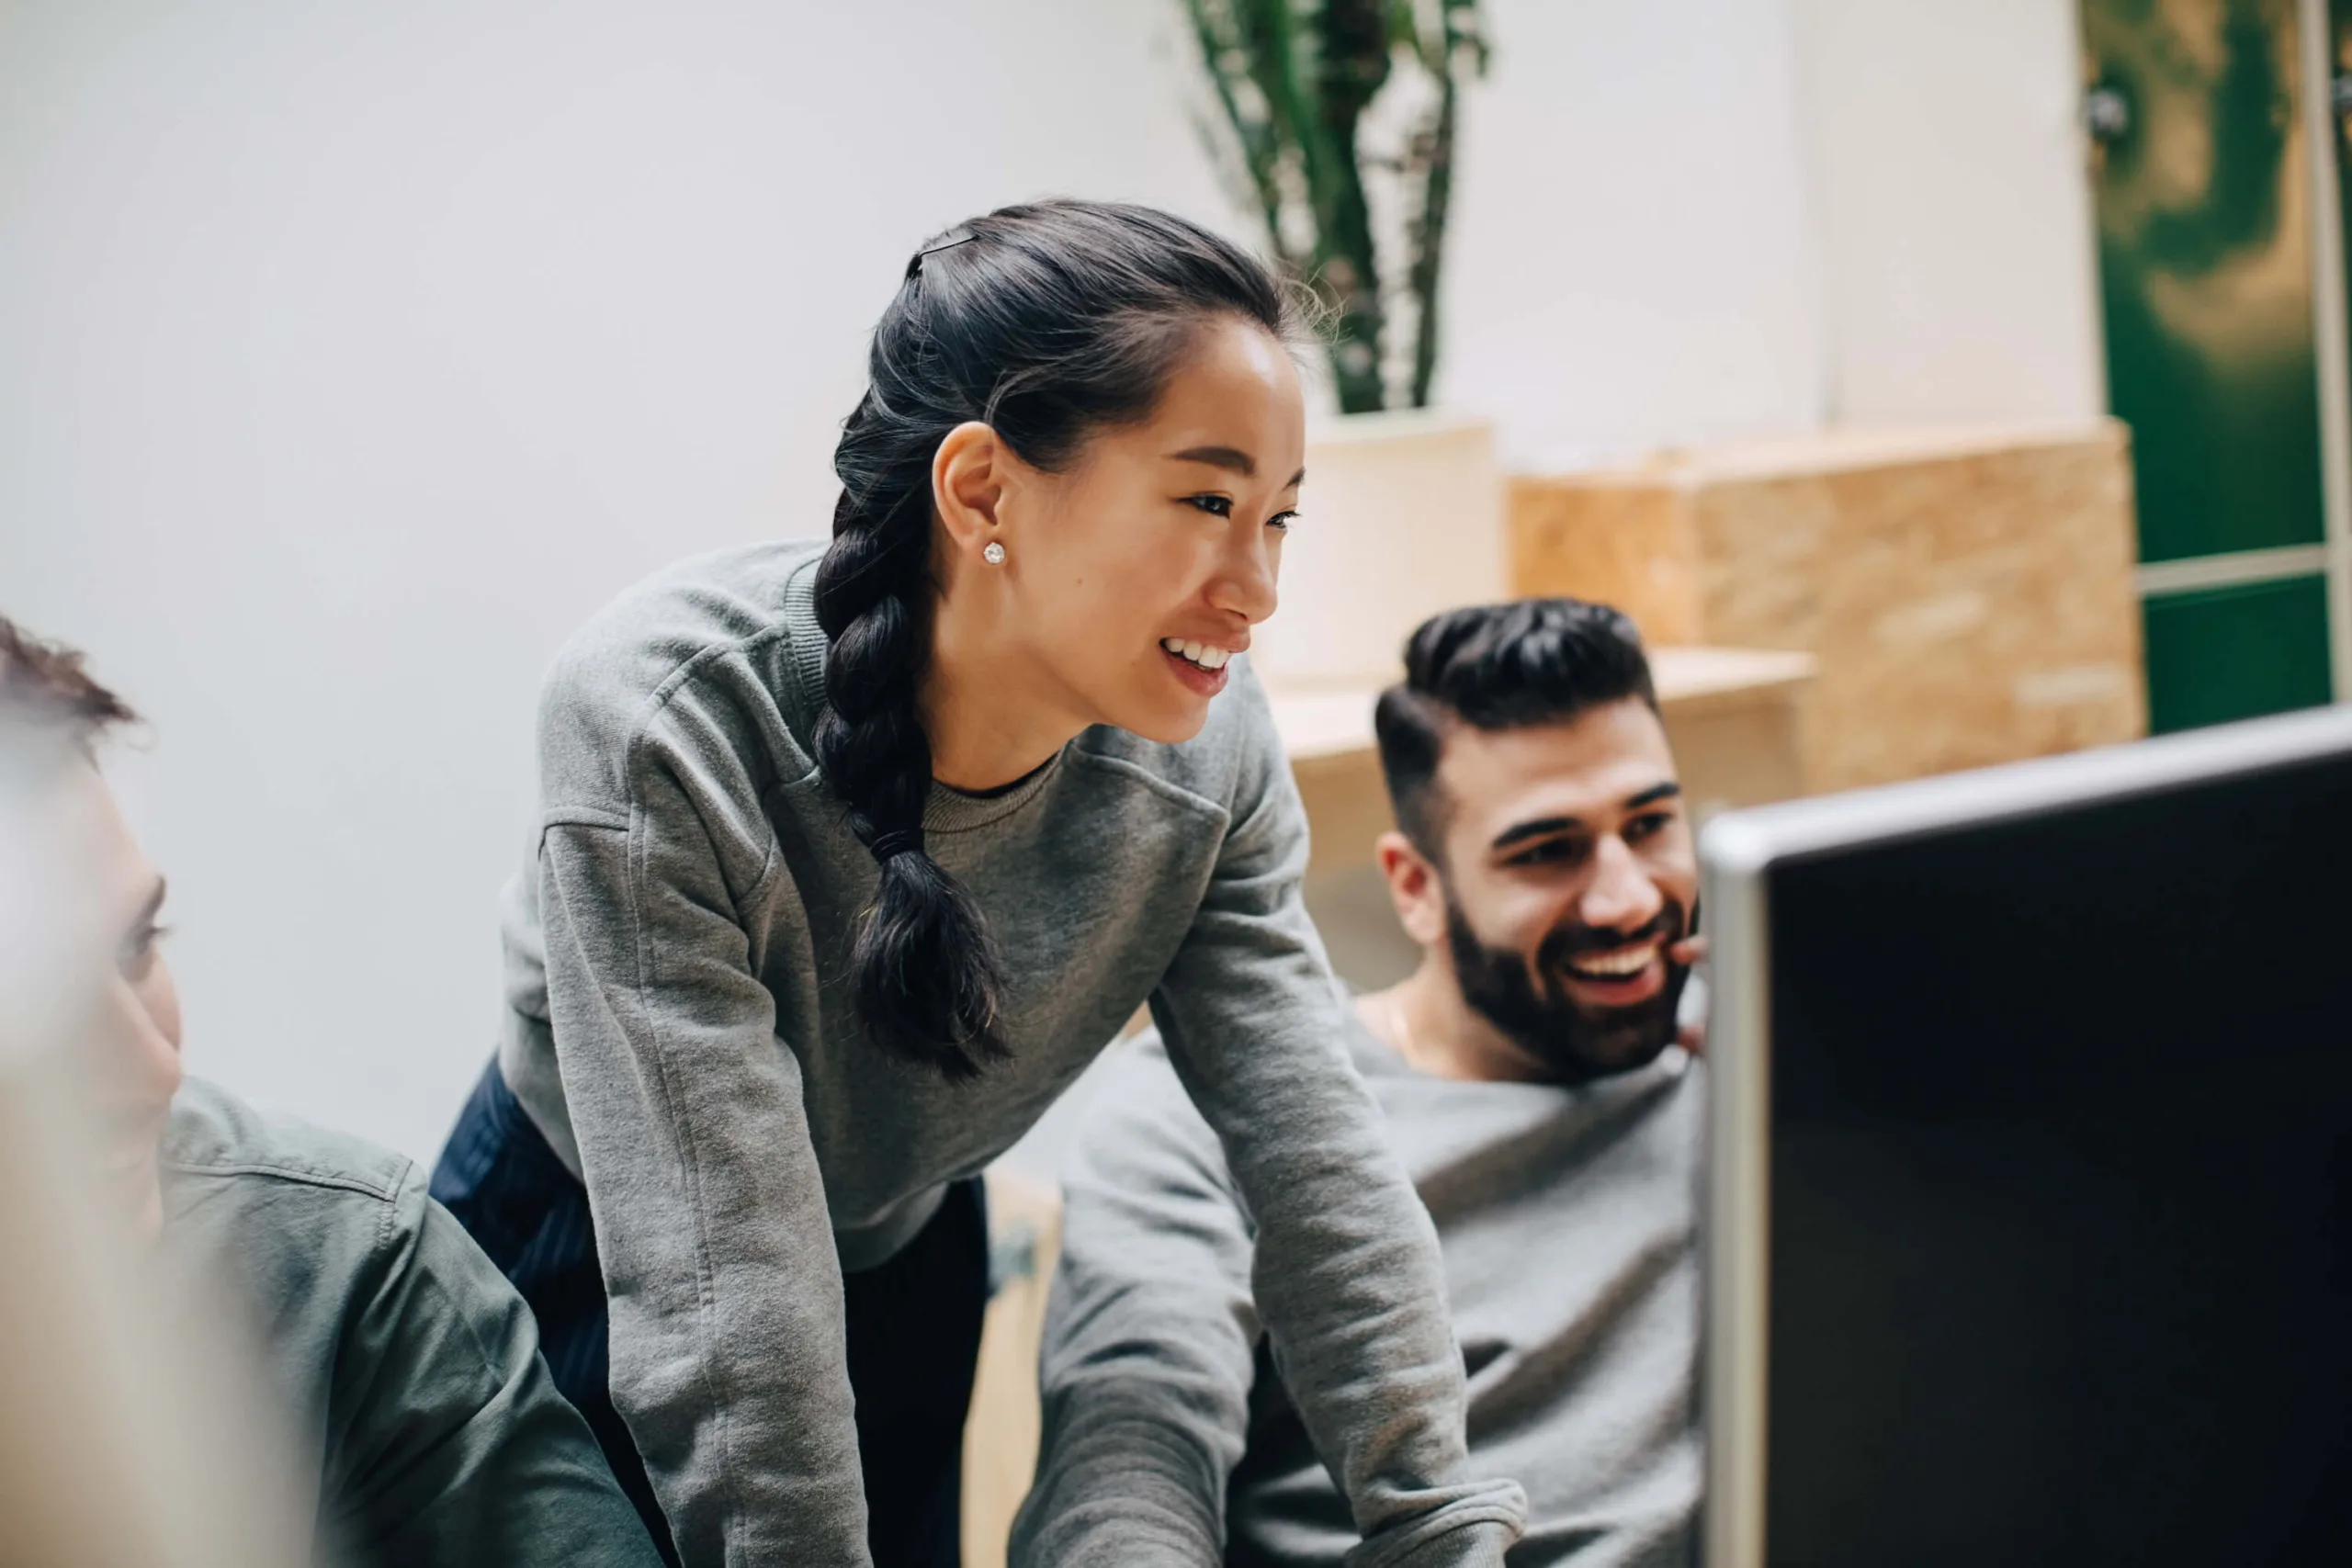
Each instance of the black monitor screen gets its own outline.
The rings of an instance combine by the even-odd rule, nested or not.
[[[1772,1070],[1767,1539],[1773,1565],[2352,1563],[2352,766],[2341,760],[1785,863],[1769,874]]]

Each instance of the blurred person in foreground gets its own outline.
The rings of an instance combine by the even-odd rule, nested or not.
[[[1702,1468],[1693,1410],[1698,1302],[1695,1224],[1704,1075],[1677,1010],[1698,951],[1696,857],[1645,659],[1634,628],[1617,611],[1572,600],[1535,600],[1449,613],[1423,625],[1408,642],[1408,680],[1382,695],[1375,723],[1398,830],[1376,846],[1396,911],[1424,956],[1410,978],[1357,1000],[1347,1042],[1440,1235],[1453,1323],[1468,1372],[1473,1466],[1521,1478],[1529,1498],[1527,1532],[1507,1559],[1514,1567],[1676,1564],[1690,1560]],[[1065,1171],[1066,1235],[1041,1357],[1046,1426],[1036,1481],[1015,1533],[1017,1554],[1031,1562],[1163,1561],[1339,1567],[1358,1540],[1343,1500],[1290,1401],[1250,1292],[1254,1227],[1217,1149],[1156,1041],[1147,1038],[1118,1066]]]
[[[116,935],[110,976],[85,1064],[100,1205],[154,1245],[164,1279],[223,1289],[252,1312],[245,1328],[315,1496],[315,1550],[322,1559],[359,1568],[564,1564],[566,1568],[649,1568],[660,1559],[580,1416],[558,1394],[540,1357],[528,1308],[451,1217],[426,1197],[424,1177],[405,1158],[337,1134],[261,1114],[213,1085],[183,1077],[179,1000],[160,945],[165,884],[141,850],[96,761],[99,739],[134,716],[126,703],[86,673],[79,655],[31,637],[0,616],[0,739],[47,740],[61,820],[85,859],[88,887]]]

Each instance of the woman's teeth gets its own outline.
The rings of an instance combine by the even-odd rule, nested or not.
[[[1567,965],[1571,972],[1584,977],[1598,979],[1622,979],[1639,973],[1647,968],[1657,952],[1655,944],[1645,945],[1611,953],[1593,955],[1572,961]]]
[[[1216,671],[1223,668],[1233,656],[1229,651],[1193,641],[1165,637],[1162,642],[1163,649],[1205,670]]]

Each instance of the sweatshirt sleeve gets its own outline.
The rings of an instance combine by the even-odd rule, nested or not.
[[[658,724],[626,743],[626,803],[548,806],[539,864],[550,1024],[610,1303],[610,1386],[688,1568],[786,1562],[867,1563],[866,1522],[845,1356],[841,1275],[794,1053],[775,1036],[775,1002],[755,974],[737,898],[782,871],[755,786],[725,746],[667,744]]]
[[[1017,1564],[1135,1564],[1141,1568],[1212,1568],[1222,1561],[1227,1481],[1244,1450],[1259,1328],[1249,1286],[1252,1246],[1213,1134],[1193,1109],[1156,1043],[1145,1044],[1118,1062],[1063,1173],[1063,1239],[1040,1349],[1043,1427],[1037,1472],[1012,1539]]]
[[[1204,898],[1151,1004],[1173,1067],[1218,1141],[1256,1232],[1251,1292],[1294,1406],[1348,1501],[1363,1541],[1350,1556],[1351,1568],[1498,1562],[1523,1528],[1524,1495],[1513,1480],[1476,1481],[1466,1474],[1464,1370],[1451,1325],[1435,1230],[1383,1135],[1376,1108],[1346,1053],[1346,1003],[1303,906],[1300,884],[1308,853],[1306,817],[1262,694],[1246,671],[1227,697],[1240,704],[1241,759],[1227,830]]]

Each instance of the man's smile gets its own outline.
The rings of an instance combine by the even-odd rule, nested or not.
[[[1581,953],[1561,960],[1557,971],[1573,999],[1590,1009],[1609,1009],[1636,1005],[1656,996],[1667,981],[1667,966],[1663,959],[1664,935],[1653,935],[1613,948]]]

